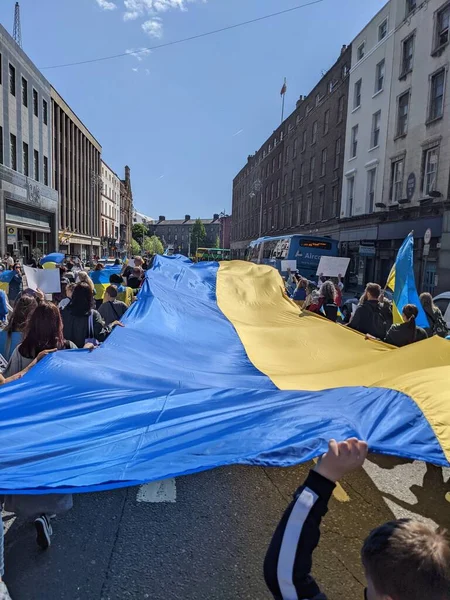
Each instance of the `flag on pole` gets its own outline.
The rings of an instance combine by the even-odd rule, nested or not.
[[[280,94],[282,96],[284,96],[287,90],[287,86],[286,79],[285,77],[283,85],[281,89]]]
[[[386,286],[394,292],[393,305],[393,317],[394,323],[399,324],[403,322],[402,315],[403,307],[407,304],[413,304],[417,306],[419,312],[416,321],[417,325],[425,328],[429,327],[428,319],[422,307],[415,283],[413,263],[413,255],[414,237],[412,231],[406,238],[398,252],[395,263],[391,270]]]

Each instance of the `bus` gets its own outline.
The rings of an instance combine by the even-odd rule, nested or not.
[[[231,250],[227,249],[215,248],[198,248],[195,256],[198,261],[214,261],[231,260]]]
[[[319,263],[322,256],[326,256],[337,257],[339,242],[328,237],[318,237],[306,235],[287,235],[275,237],[262,237],[251,242],[247,250],[247,260],[259,264],[266,264],[274,267],[285,276],[286,272],[286,268],[282,269],[282,261],[296,261],[296,268],[302,276],[311,279],[315,279]]]

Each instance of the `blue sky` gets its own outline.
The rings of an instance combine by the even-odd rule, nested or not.
[[[108,61],[59,69],[43,69],[44,74],[102,144],[104,160],[121,176],[126,163],[131,169],[134,200],[137,209],[153,217],[180,218],[186,214],[207,218],[222,210],[231,211],[232,179],[245,163],[248,154],[253,153],[280,122],[280,90],[283,78],[287,76],[286,114],[292,110],[299,95],[308,93],[320,77],[337,59],[342,44],[349,43],[385,2],[381,0],[325,0],[319,4],[278,17],[212,36],[140,55],[140,60],[133,55]],[[120,53],[198,34],[302,4],[304,0],[21,0],[23,48],[39,68]],[[1,0],[0,21],[11,33],[15,1]]]

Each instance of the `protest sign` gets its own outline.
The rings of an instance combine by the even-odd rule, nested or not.
[[[297,268],[297,264],[296,260],[282,260],[281,263],[281,271],[286,273],[289,268],[291,271],[295,271]]]
[[[333,257],[322,256],[320,260],[319,265],[317,271],[317,275],[322,274],[327,277],[338,277],[340,274],[343,278],[347,271],[350,260],[349,258]]]
[[[34,290],[39,289],[46,294],[57,293],[61,293],[60,274],[60,269],[35,269],[24,265],[24,273],[27,280],[27,284],[29,288]]]

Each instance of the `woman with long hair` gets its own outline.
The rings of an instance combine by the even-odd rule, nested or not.
[[[413,304],[408,304],[404,306],[402,313],[403,323],[399,324],[395,324],[391,326],[386,335],[385,342],[395,346],[402,347],[428,338],[426,331],[416,325],[416,319],[418,315],[418,308]]]
[[[429,337],[436,335],[445,338],[448,334],[448,328],[441,311],[434,303],[431,294],[425,292],[420,295],[420,300],[427,317],[429,323],[429,327],[425,329]]]
[[[0,333],[0,353],[8,362],[13,352],[17,346],[22,340],[23,334],[28,318],[38,305],[37,298],[27,295],[22,295],[16,302],[14,309],[7,325]]]
[[[321,285],[320,292],[319,301],[315,312],[323,314],[327,319],[331,321],[336,322],[338,313],[338,307],[336,301],[337,294],[335,285],[332,281],[328,280]]]
[[[62,312],[62,316],[64,335],[67,339],[72,341],[78,348],[82,348],[88,340],[95,345],[99,342],[103,342],[111,332],[114,325],[122,325],[116,320],[108,327],[105,322],[97,310],[94,309],[94,297],[93,292],[88,283],[84,282],[78,284],[73,291],[71,303]]]

